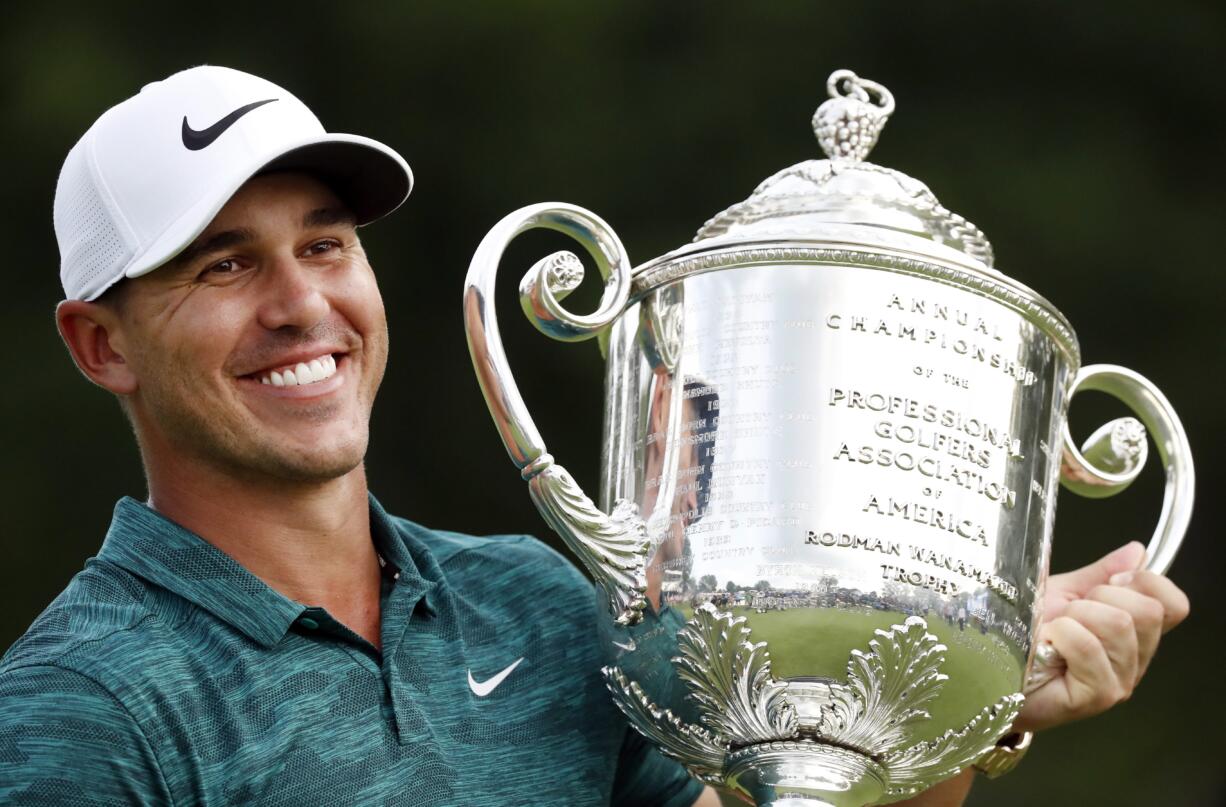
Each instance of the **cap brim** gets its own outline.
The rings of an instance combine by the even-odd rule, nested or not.
[[[359,226],[372,222],[392,212],[404,202],[413,187],[412,171],[402,157],[392,149],[372,139],[350,134],[325,134],[292,146],[273,158],[253,165],[213,189],[190,208],[131,262],[124,272],[124,276],[131,278],[147,274],[172,259],[200,235],[239,188],[254,176],[270,171],[301,170],[316,176],[329,185],[354,214]]]
[[[351,135],[328,135],[318,141],[293,149],[264,165],[257,173],[279,170],[301,170],[317,176],[331,187],[356,216],[358,225],[370,223],[392,212],[404,202],[411,190],[413,182],[412,170],[395,151],[374,140]]]

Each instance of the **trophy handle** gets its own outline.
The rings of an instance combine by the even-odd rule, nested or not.
[[[559,251],[534,264],[520,282],[520,299],[525,315],[542,333],[562,341],[581,341],[598,335],[619,317],[629,301],[631,265],[625,249],[612,229],[596,215],[576,205],[545,203],[525,207],[506,216],[485,236],[473,257],[465,283],[464,316],[468,344],[481,389],[508,454],[528,482],[531,498],[544,518],[588,569],[604,593],[609,610],[620,625],[637,624],[645,607],[647,534],[634,504],[619,499],[610,516],[599,510],[564,468],[553,461],[523,401],[506,359],[493,303],[497,269],[506,246],[522,232],[540,227],[570,235],[586,249],[606,282],[598,309],[589,315],[576,315],[561,306],[560,301],[581,282],[585,270],[573,252]]]
[[[1145,569],[1162,574],[1168,570],[1183,540],[1191,517],[1194,489],[1194,470],[1190,447],[1183,425],[1169,402],[1152,382],[1131,370],[1116,365],[1093,365],[1081,368],[1070,389],[1069,398],[1079,390],[1096,390],[1113,395],[1132,409],[1140,419],[1124,418],[1107,424],[1094,433],[1080,451],[1073,443],[1066,420],[1063,433],[1063,458],[1060,481],[1067,489],[1084,496],[1101,499],[1124,490],[1139,474],[1147,457],[1146,428],[1152,435],[1166,473],[1165,493],[1160,518],[1147,550]]]
[[[1168,570],[1184,538],[1191,516],[1194,491],[1194,470],[1190,447],[1183,425],[1169,402],[1153,383],[1139,374],[1120,366],[1103,364],[1084,367],[1076,376],[1068,392],[1070,399],[1079,390],[1096,390],[1113,395],[1136,413],[1141,421],[1128,417],[1112,421],[1099,428],[1079,450],[1074,444],[1066,420],[1063,431],[1062,485],[1077,494],[1093,498],[1104,498],[1121,492],[1138,476],[1147,458],[1146,428],[1152,435],[1166,473],[1164,500],[1158,523],[1147,549],[1144,568],[1161,574]],[[1038,646],[1026,689],[1028,693],[1037,689],[1057,674],[1065,665],[1063,658],[1048,642]]]

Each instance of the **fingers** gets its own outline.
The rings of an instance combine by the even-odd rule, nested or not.
[[[1133,589],[1119,586],[1104,585],[1091,590],[1086,601],[1092,601],[1128,614],[1131,621],[1131,629],[1134,633],[1137,656],[1135,677],[1127,683],[1134,688],[1147,669],[1156,651],[1163,632],[1164,608],[1158,600]]]
[[[1137,677],[1133,682],[1134,688],[1146,671],[1157,649],[1161,636],[1187,618],[1190,607],[1186,594],[1164,576],[1145,571],[1114,574],[1109,585],[1097,586],[1089,592],[1087,598],[1125,611],[1131,616],[1137,639],[1138,651]]]
[[[1044,625],[1039,638],[1051,642],[1067,663],[1066,671],[1029,695],[1015,726],[1017,730],[1040,730],[1099,714],[1130,696],[1138,676],[1138,646],[1131,617],[1125,610],[1093,600],[1081,600],[1070,604],[1068,613]]]
[[[1190,611],[1190,603],[1185,593],[1167,577],[1149,571],[1137,571],[1133,573],[1120,573],[1111,577],[1110,584],[1117,586],[1124,586],[1153,599],[1160,603],[1163,610],[1162,633],[1167,632],[1186,619]]]
[[[1119,548],[1087,566],[1065,573],[1053,575],[1049,578],[1048,586],[1072,593],[1077,596],[1083,596],[1096,585],[1106,584],[1113,575],[1135,571],[1145,560],[1145,546],[1139,542],[1134,541]]]
[[[1077,636],[1075,648],[1076,658],[1064,653],[1068,666],[1068,675],[1084,678],[1092,673],[1095,683],[1102,685],[1098,693],[1101,697],[1092,700],[1106,702],[1105,708],[1130,696],[1139,678],[1140,658],[1139,641],[1134,619],[1128,611],[1096,600],[1084,599],[1070,604],[1065,617],[1074,620],[1088,631],[1106,656],[1110,667],[1105,679],[1101,675],[1099,653],[1087,651],[1085,645],[1088,640],[1082,635]],[[1087,654],[1085,671],[1078,669]]]
[[[1107,652],[1093,633],[1074,618],[1065,616],[1046,624],[1041,637],[1052,644],[1067,664],[1066,674],[1052,680],[1061,682],[1073,691],[1068,693],[1068,707],[1075,717],[1089,716],[1081,713],[1087,708],[1086,704],[1096,699],[1094,692],[1114,688],[1115,678]]]
[[[1069,665],[1064,673],[1054,678],[1027,697],[1014,729],[1020,731],[1038,731],[1097,714],[1117,703],[1125,696],[1106,649],[1090,629],[1071,616],[1063,616],[1043,625],[1039,638],[1052,643]]]
[[[1063,614],[1069,602],[1085,597],[1095,586],[1104,585],[1114,578],[1133,572],[1144,562],[1145,548],[1141,543],[1135,541],[1119,548],[1087,566],[1066,573],[1051,575],[1046,584],[1044,598],[1044,608],[1047,618],[1052,619]]]

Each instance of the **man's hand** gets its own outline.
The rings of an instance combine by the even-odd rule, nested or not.
[[[1153,657],[1162,634],[1179,624],[1190,612],[1186,595],[1166,577],[1138,569],[1145,557],[1144,545],[1135,541],[1078,570],[1049,577],[1044,600],[1043,624],[1039,630],[1038,641],[1050,641],[1067,662],[1068,669],[1029,695],[1014,728],[1018,731],[1037,731],[1097,714],[1130,697]]]

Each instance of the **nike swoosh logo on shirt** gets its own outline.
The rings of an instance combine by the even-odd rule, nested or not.
[[[182,140],[185,147],[190,150],[200,150],[210,145],[223,133],[242,117],[249,112],[261,106],[279,100],[274,98],[250,103],[234,110],[213,124],[201,130],[195,130],[189,124],[185,115],[182,121]]]
[[[525,658],[522,657],[511,664],[506,668],[484,682],[478,682],[474,678],[470,669],[468,672],[468,683],[473,693],[478,697],[486,697],[496,689]]]

